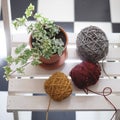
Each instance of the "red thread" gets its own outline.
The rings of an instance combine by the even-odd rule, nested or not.
[[[117,111],[116,106],[115,108],[114,104],[106,97],[112,93],[112,89],[109,87],[105,87],[102,92],[102,93],[95,92],[87,88],[90,86],[96,84],[99,79],[99,77],[101,73],[101,71],[99,63],[92,63],[87,61],[83,61],[82,63],[77,65],[71,70],[70,75],[72,79],[72,80],[77,87],[84,90],[84,91],[87,95],[89,91],[98,95],[100,95],[104,97],[107,101],[108,102],[112,105],[115,111],[115,112],[112,116],[110,120],[112,120],[114,117]],[[109,90],[109,92],[107,91],[106,93],[106,90]]]
[[[98,95],[100,95],[103,96],[107,100],[107,102],[109,102],[112,106],[114,108],[115,111],[110,120],[112,120],[117,112],[117,109],[113,103],[106,97],[112,93],[112,89],[110,87],[105,87],[102,92],[102,94],[101,93],[95,92],[87,88],[84,91],[86,91],[86,94],[88,94],[89,91]],[[105,92],[107,90],[107,92]],[[110,91],[108,92],[108,90]],[[109,89],[107,90],[107,89]]]

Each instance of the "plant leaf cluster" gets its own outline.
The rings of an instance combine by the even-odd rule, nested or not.
[[[58,26],[53,22],[55,21],[50,20],[47,18],[42,16],[41,14],[37,13],[34,14],[34,5],[30,4],[26,10],[24,15],[20,18],[16,18],[13,23],[13,24],[16,29],[21,26],[26,26],[27,28],[28,33],[31,33],[32,34],[32,38],[36,40],[34,44],[33,42],[33,47],[35,47],[39,51],[41,56],[43,56],[48,59],[52,56],[50,55],[57,54],[61,55],[64,49],[64,44],[62,40],[60,39],[62,38],[56,38],[56,35],[59,34],[60,30],[59,26]],[[29,17],[33,17],[35,20],[35,22],[30,24],[30,25],[27,26],[27,24]]]
[[[31,63],[33,65],[37,65],[41,63],[40,58],[42,56],[48,59],[52,56],[50,55],[56,54],[61,55],[64,49],[64,44],[61,38],[56,38],[56,35],[59,34],[60,30],[59,26],[57,26],[54,22],[54,21],[47,19],[49,18],[44,17],[40,14],[38,13],[34,13],[34,9],[35,9],[34,5],[30,4],[26,10],[23,16],[19,18],[16,18],[13,22],[14,27],[17,29],[22,26],[25,26],[28,32],[29,35],[29,33],[31,34],[33,39],[35,40],[32,44],[33,47],[30,50],[28,47],[27,49],[25,44],[23,44],[16,48],[15,52],[17,56],[15,58],[11,56],[8,56],[6,60],[8,64],[8,65],[4,67],[5,73],[5,78],[8,79],[9,79],[10,75],[17,71],[19,73],[24,73],[24,67],[29,63]],[[32,23],[28,24],[29,22],[28,21],[30,17],[33,17],[35,21],[36,22],[30,22]],[[20,66],[18,67],[17,67],[13,70],[11,67],[11,65]]]

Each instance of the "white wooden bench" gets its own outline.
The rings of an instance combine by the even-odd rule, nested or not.
[[[75,46],[76,35],[71,33],[68,33],[69,40],[68,49],[68,57],[65,62],[60,68],[53,70],[46,70],[39,66],[34,67],[30,65],[27,66],[25,70],[25,75],[21,76],[20,75],[18,80],[17,77],[19,76],[16,74],[15,73],[9,81],[8,95],[7,104],[7,111],[10,112],[14,112],[14,116],[15,120],[18,120],[17,112],[20,111],[46,111],[48,107],[49,98],[48,95],[44,95],[42,94],[46,94],[44,90],[44,81],[52,74],[57,71],[61,71],[65,73],[67,75],[69,75],[70,70],[77,64],[81,61],[78,56],[76,52],[76,44]],[[108,96],[109,100],[115,105],[118,111],[120,110],[120,45],[119,41],[117,41],[118,36],[114,35],[113,39],[110,37],[111,38],[109,48],[109,52],[106,58],[106,60],[104,60],[104,68],[106,72],[110,77],[108,78],[103,71],[101,76],[97,84],[90,87],[88,88],[90,89],[97,92],[102,92],[105,87],[110,87],[112,90],[112,94]],[[73,86],[73,94],[69,97],[61,102],[59,102],[51,101],[50,110],[51,111],[114,111],[114,109],[112,105],[108,102],[107,102],[103,96],[101,96],[94,94],[90,94],[86,95],[83,91],[74,86],[74,83]],[[28,95],[29,92],[31,94],[36,93],[41,95],[37,96]],[[120,120],[119,114],[117,114],[116,120]],[[14,52],[12,52],[13,57],[14,56]],[[76,96],[75,94],[80,94]],[[14,50],[14,47],[11,49]],[[113,115],[111,114],[110,118]]]

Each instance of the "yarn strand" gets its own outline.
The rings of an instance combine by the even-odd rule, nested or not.
[[[113,106],[115,111],[113,115],[110,120],[112,120],[117,112],[117,109],[116,108],[110,100],[104,95],[104,98]],[[106,59],[104,58],[103,57],[102,62],[102,69],[105,75],[110,79],[110,77],[106,72],[104,68],[104,64],[103,61]],[[104,93],[105,89],[104,87],[103,93]]]
[[[78,54],[82,60],[90,61],[94,63],[98,62],[100,60],[107,55],[108,51],[108,47],[109,43],[107,39],[107,37],[104,31],[96,26],[89,26],[83,29],[78,33],[76,41],[76,45],[78,50]]]
[[[117,112],[117,107],[116,109],[115,105],[106,97],[112,93],[112,89],[109,87],[105,87],[102,92],[102,94],[91,90],[87,88],[83,91],[87,91],[88,92],[84,92],[88,94],[89,91],[98,95],[100,95],[104,97],[107,101],[108,102],[111,104],[115,111],[110,120],[113,120],[114,117]],[[109,92],[107,93],[105,93],[105,89],[106,90],[109,89]]]
[[[48,114],[50,107],[51,101],[51,97],[49,100],[48,107],[46,113],[46,120],[48,120]]]
[[[105,70],[103,61],[106,59],[104,57],[102,60],[102,69],[105,75],[110,79],[110,77],[106,72]]]

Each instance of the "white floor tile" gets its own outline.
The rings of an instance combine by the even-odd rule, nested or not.
[[[13,120],[13,114],[12,113],[8,113],[6,110],[7,102],[7,97],[8,93],[6,92],[0,92],[0,120]]]
[[[38,0],[38,12],[47,17],[48,18],[52,19],[52,20],[60,22],[59,21],[69,22],[74,21],[74,0],[58,0],[60,1],[56,0]]]
[[[0,120],[14,120],[13,117],[13,113],[8,113],[7,110],[7,97],[8,93],[6,92],[0,92]],[[19,120],[31,120],[31,112],[27,111],[27,112],[22,111],[24,112],[19,112]]]
[[[110,33],[108,34],[112,33],[112,28],[111,23],[107,22],[75,22],[74,27],[74,31],[75,33],[79,33],[80,31],[86,27],[89,27],[91,25],[96,26],[100,28],[107,34]]]
[[[98,112],[76,112],[76,120],[110,120],[110,119],[112,116],[114,112],[107,112],[109,111],[105,112],[107,111],[100,112],[96,111]],[[113,120],[114,120],[114,119],[113,118]]]
[[[24,112],[19,112],[19,120],[31,120],[31,116],[32,114],[31,113],[33,112],[27,112],[29,111],[26,112],[22,111]]]
[[[120,0],[110,0],[110,5],[111,15],[111,19],[112,23],[120,23]]]

